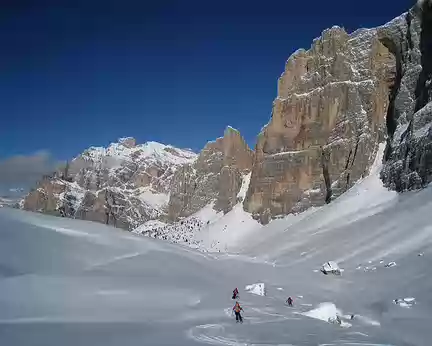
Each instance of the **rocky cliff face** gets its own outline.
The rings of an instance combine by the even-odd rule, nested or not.
[[[130,230],[150,220],[175,220],[179,217],[187,216],[199,210],[210,203],[214,203],[214,210],[228,212],[240,201],[237,197],[243,182],[243,177],[252,169],[253,153],[237,131],[229,126],[222,137],[206,145],[199,155],[183,150],[153,142],[137,146],[133,138],[124,138],[106,148],[89,148],[56,173],[41,180],[37,188],[30,192],[24,200],[23,209],[99,222]]]
[[[358,30],[351,34],[338,27],[325,30],[320,38],[316,39],[309,50],[298,50],[288,60],[279,82],[271,119],[258,136],[255,152],[250,150],[238,131],[228,127],[223,137],[207,144],[198,156],[191,152],[156,143],[137,145],[133,138],[124,138],[106,148],[91,148],[73,160],[61,171],[42,180],[37,188],[28,195],[23,203],[25,209],[64,215],[111,224],[127,229],[133,228],[149,220],[174,221],[193,214],[210,203],[216,211],[228,212],[244,199],[244,208],[265,224],[273,217],[300,211],[329,202],[344,192],[367,173],[376,156],[378,144],[388,140],[382,179],[387,187],[400,191],[424,186],[432,180],[432,40],[432,1],[425,0],[420,2],[408,12],[379,28]],[[150,222],[150,232],[166,235],[167,225],[158,233]],[[244,192],[251,177],[245,199]]]
[[[27,195],[23,204],[24,209],[100,222],[126,229],[132,229],[146,221],[157,218],[166,213],[166,208],[169,198],[169,189],[171,180],[176,170],[183,165],[192,162],[196,159],[196,154],[189,151],[183,150],[153,142],[137,146],[133,138],[121,138],[118,143],[111,144],[108,148],[94,147],[90,148],[67,164],[63,169],[50,176],[45,177],[34,190]]]
[[[245,142],[238,131],[230,127],[225,130],[224,136],[218,139],[214,142],[209,142],[201,152],[197,159],[193,164],[187,165],[178,170],[171,182],[169,208],[169,219],[174,220],[181,216],[187,216],[199,210],[209,203],[215,201],[214,208],[219,211],[229,212],[237,202],[237,196],[240,190],[242,183],[242,177],[248,173],[252,168],[253,156],[253,152]]]
[[[354,182],[366,174],[375,157],[379,142],[383,140],[385,132],[385,116],[389,103],[389,88],[394,84],[396,72],[396,60],[387,47],[379,41],[377,29],[361,29],[349,35],[342,28],[334,27],[324,31],[321,37],[315,40],[309,51],[299,50],[290,57],[278,84],[278,94],[273,105],[272,118],[260,134],[256,147],[256,154],[251,181],[245,202],[245,210],[261,215],[261,221],[267,222],[271,216],[303,211],[309,207],[321,205],[338,196],[352,186]]]
[[[392,89],[387,117],[388,138],[384,169],[381,174],[384,184],[390,188],[400,191],[423,187],[432,181],[432,56],[432,1],[421,1],[408,12],[382,27],[379,32],[381,40],[395,56],[397,60],[397,76],[395,85]]]

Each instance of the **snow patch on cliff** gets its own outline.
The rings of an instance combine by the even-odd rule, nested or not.
[[[239,193],[237,194],[237,198],[241,198],[242,203],[245,198],[249,187],[251,176],[252,172],[248,174],[243,176],[242,183]]]
[[[169,196],[168,194],[160,193],[155,192],[148,188],[146,188],[138,190],[139,195],[138,196],[139,199],[145,203],[152,206],[157,209],[162,209],[167,206],[167,205],[169,201]]]

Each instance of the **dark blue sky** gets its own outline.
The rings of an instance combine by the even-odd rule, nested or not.
[[[221,136],[226,124],[238,128],[252,146],[263,124],[268,122],[279,76],[289,55],[299,47],[309,48],[313,38],[319,36],[322,30],[335,24],[352,31],[359,27],[370,27],[382,24],[408,9],[413,2],[397,0],[327,1],[235,1],[183,1],[141,0],[31,1],[3,0],[0,15],[1,74],[0,83],[0,158],[43,150],[49,151],[57,159],[68,159],[91,145],[105,145],[121,136],[135,136],[139,142],[153,140],[198,150],[209,140]]]

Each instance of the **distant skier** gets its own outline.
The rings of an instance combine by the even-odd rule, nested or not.
[[[238,288],[235,288],[233,291],[232,299],[237,299],[237,298],[239,294]]]
[[[288,306],[292,307],[293,305],[293,299],[290,297],[289,296],[286,302],[288,305]]]
[[[240,322],[243,323],[243,320],[241,315],[241,311],[243,311],[243,310],[239,303],[237,301],[235,305],[233,308],[234,314],[235,312],[236,319],[236,323]]]

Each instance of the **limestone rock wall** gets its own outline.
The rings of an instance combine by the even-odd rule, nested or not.
[[[209,142],[200,153],[197,159],[193,164],[187,165],[178,170],[171,181],[170,192],[170,199],[168,207],[168,213],[170,220],[176,220],[178,217],[190,215],[199,210],[211,202],[215,201],[214,208],[219,211],[229,212],[237,202],[237,195],[240,189],[242,182],[242,175],[246,174],[252,168],[253,156],[253,152],[245,142],[238,131],[230,127],[225,130],[224,136],[213,142]]]
[[[387,117],[388,139],[384,168],[381,174],[384,184],[391,189],[402,191],[424,187],[432,181],[432,24],[432,1],[420,1],[410,11],[379,29],[380,39],[393,53],[397,59],[397,74],[396,83],[392,91]]]
[[[59,196],[66,191],[66,185],[59,181],[53,181],[51,177],[45,176],[39,183],[37,187],[29,192],[24,201],[23,208],[27,210],[37,211],[55,215],[60,215],[59,206],[60,200]]]
[[[349,35],[341,28],[334,27],[323,32],[321,37],[315,40],[310,50],[299,50],[290,57],[278,84],[278,94],[273,104],[272,118],[260,134],[256,146],[256,153],[250,185],[244,204],[245,210],[261,215],[261,221],[267,221],[273,216],[302,211],[312,206],[321,205],[340,195],[366,174],[375,157],[379,142],[383,140],[386,131],[385,116],[389,103],[390,88],[394,83],[396,72],[396,58],[380,40],[376,29],[361,29]]]

